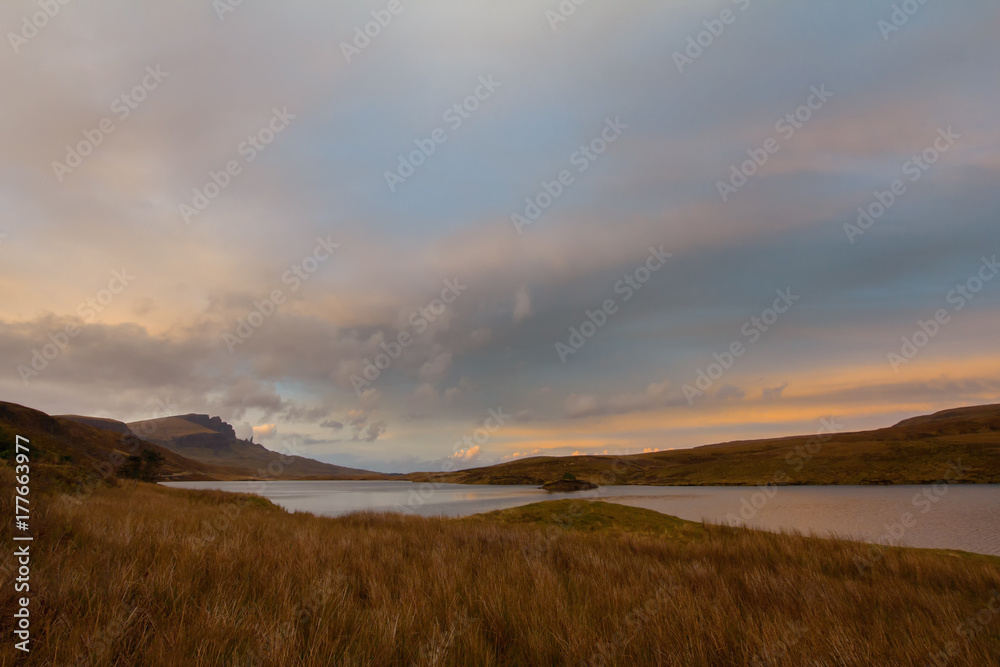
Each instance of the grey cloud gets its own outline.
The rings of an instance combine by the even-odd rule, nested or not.
[[[776,400],[781,398],[782,394],[787,387],[789,383],[783,383],[781,385],[769,388],[764,388],[762,391],[763,400]]]
[[[685,399],[676,391],[670,388],[669,382],[665,382],[650,384],[644,392],[614,394],[606,397],[572,394],[566,400],[565,407],[567,416],[571,418],[582,418],[603,415],[623,414],[677,405],[686,404]]]
[[[729,344],[776,288],[791,284],[810,298],[764,345],[790,342],[787,361],[775,355],[762,377],[778,376],[821,351],[852,359],[897,337],[996,240],[996,91],[981,83],[996,71],[995,5],[976,1],[932,16],[887,46],[873,27],[883,5],[755,7],[688,74],[672,77],[670,55],[706,17],[703,3],[585,5],[553,36],[537,3],[524,0],[477,5],[435,0],[415,5],[350,67],[337,47],[368,11],[350,3],[244,4],[220,23],[208,3],[126,4],[92,1],[85,10],[71,4],[17,56],[0,62],[7,88],[0,118],[2,229],[0,356],[9,362],[0,387],[10,397],[62,412],[91,410],[144,417],[155,395],[186,411],[344,426],[344,442],[373,442],[405,416],[462,418],[491,404],[517,406],[518,421],[593,417],[669,407],[684,400],[659,380],[686,381],[691,370]],[[950,155],[853,248],[841,228],[941,122],[968,133],[969,145]],[[381,173],[487,70],[505,86],[396,196],[388,197]],[[507,216],[610,114],[628,120],[630,131],[522,236],[516,235]],[[807,86],[827,82],[838,96],[726,206],[717,200],[713,183],[772,131],[775,118],[799,104]],[[563,368],[552,348],[642,260],[648,246],[662,242],[676,257]],[[176,208],[232,157],[240,141],[263,126],[275,105],[299,116],[190,226],[181,221]],[[135,267],[139,279],[26,386],[15,373],[123,263]],[[108,113],[110,103],[157,63],[170,75],[62,184],[56,182],[50,165]],[[409,317],[456,275],[470,288],[420,335],[359,400],[350,378],[410,324]],[[286,290],[287,302],[231,355],[220,339],[277,287]],[[343,249],[293,294],[281,275],[329,233]],[[893,385],[885,396],[972,397],[994,391],[990,382],[970,378],[932,385]],[[23,4],[0,7],[5,24],[19,25]],[[999,299],[984,292],[976,309],[995,314]],[[744,398],[740,389],[722,386],[717,398]]]
[[[741,399],[745,397],[745,391],[731,384],[723,384],[718,390],[715,395],[716,398],[720,400]]]

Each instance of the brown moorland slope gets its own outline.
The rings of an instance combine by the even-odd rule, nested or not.
[[[15,433],[27,438],[38,451],[39,465],[49,467],[50,477],[78,482],[85,478],[108,478],[131,455],[139,455],[144,450],[156,451],[165,458],[160,470],[165,480],[175,481],[203,481],[271,478],[276,479],[400,479],[396,476],[343,467],[272,451],[258,444],[237,439],[231,426],[217,417],[198,415],[171,417],[128,424],[111,419],[74,415],[54,416],[20,405],[0,401],[0,435],[5,443],[13,443]]]
[[[257,443],[237,438],[233,427],[218,417],[196,414],[189,414],[128,423],[128,427],[136,434],[186,457],[205,464],[238,468],[248,477],[270,477],[282,479],[398,479],[399,477],[366,470],[349,468],[321,462],[300,456],[272,451]]]
[[[36,477],[41,483],[82,484],[112,477],[128,456],[141,454],[143,450],[157,451],[163,458],[160,471],[168,479],[197,481],[202,480],[237,479],[240,473],[226,468],[204,464],[186,458],[167,449],[141,439],[129,433],[124,434],[104,428],[97,428],[69,417],[55,417],[14,403],[0,402],[0,454],[6,459],[18,435],[29,439],[33,464],[39,472]]]
[[[124,435],[131,433],[127,425],[123,422],[112,419],[74,415],[54,415],[55,418],[69,420],[89,426],[118,433]]]
[[[623,456],[531,457],[493,466],[448,473],[416,473],[408,476],[412,481],[478,484],[543,484],[571,473],[577,478],[603,485],[719,485],[801,484],[927,484],[944,479],[964,483],[1000,483],[1000,404],[952,409],[903,421],[891,427],[871,431],[837,433],[832,423],[823,434],[716,444],[689,449]],[[960,474],[956,475],[952,462],[959,465]]]

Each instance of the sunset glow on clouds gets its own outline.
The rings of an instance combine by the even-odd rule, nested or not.
[[[409,4],[358,53],[343,48],[383,5],[366,3],[245,3],[220,17],[208,1],[126,5],[98,0],[67,5],[30,39],[9,41],[0,61],[5,90],[0,137],[0,398],[43,410],[136,420],[192,412],[215,414],[272,445],[333,463],[389,471],[480,465],[531,455],[639,453],[729,440],[815,432],[825,416],[852,430],[884,426],[917,413],[1000,400],[1000,278],[994,259],[1000,251],[1000,94],[998,88],[1000,8],[993,1],[925,5],[897,31],[883,29],[893,2],[801,3],[790,8],[755,2],[586,3],[564,22],[545,14],[559,3],[434,0]],[[728,6],[738,18],[680,72],[675,56]],[[3,24],[16,31],[38,5],[18,0],[0,8]]]

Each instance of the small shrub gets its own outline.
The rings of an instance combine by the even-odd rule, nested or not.
[[[157,481],[160,477],[160,467],[165,459],[158,451],[146,449],[139,456],[133,455],[128,457],[118,470],[117,475],[122,478],[153,482]]]

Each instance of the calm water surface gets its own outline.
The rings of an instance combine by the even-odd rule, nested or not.
[[[609,501],[658,511],[688,520],[727,523],[737,520],[750,526],[774,531],[793,530],[824,536],[835,535],[915,547],[956,549],[1000,556],[1000,485],[953,485],[937,487],[907,486],[839,486],[779,487],[766,493],[755,487],[677,487],[611,486],[574,494],[552,494],[532,486],[424,485],[392,481],[276,481],[268,482],[173,482],[165,485],[179,488],[214,489],[258,494],[291,511],[304,511],[332,517],[362,510],[410,512],[426,516],[461,516],[507,508],[550,499],[575,497]]]

